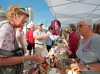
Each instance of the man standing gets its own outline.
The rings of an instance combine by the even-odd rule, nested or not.
[[[42,25],[42,23],[38,23],[37,26],[37,28],[34,32],[35,44],[35,53],[37,53],[41,52],[46,49],[46,39],[49,35],[49,34],[45,32],[42,28],[43,23]]]
[[[35,54],[35,49],[34,48],[35,44],[33,34],[34,36],[34,27],[33,23],[30,27],[30,28],[26,33],[26,40],[28,44],[27,47],[28,52],[29,50],[28,54],[31,55],[32,51],[33,48],[33,54]]]

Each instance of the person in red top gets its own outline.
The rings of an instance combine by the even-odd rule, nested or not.
[[[79,41],[79,37],[76,31],[77,29],[76,25],[72,24],[70,24],[68,30],[66,30],[70,33],[69,38],[68,42],[69,41],[68,43],[65,39],[62,41],[66,43],[64,44],[66,44],[68,49],[67,50],[69,55],[67,56],[70,58],[77,58],[76,54],[77,48],[78,50]]]
[[[27,46],[27,50],[29,50],[29,54],[30,56],[33,48],[33,55],[35,52],[34,46],[35,44],[33,35],[34,31],[34,25],[31,25],[30,28],[26,33],[26,40],[28,44]]]

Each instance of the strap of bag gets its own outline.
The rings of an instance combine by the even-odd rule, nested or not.
[[[0,48],[0,55],[8,56],[9,57],[15,55],[15,53],[10,51],[5,50]],[[14,37],[14,43],[15,49],[18,49],[19,48],[15,35]],[[7,23],[9,22],[5,22],[1,24],[0,27],[1,28],[3,24]]]

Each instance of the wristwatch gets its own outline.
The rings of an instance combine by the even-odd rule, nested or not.
[[[86,65],[87,69],[87,70],[91,70],[88,64]]]

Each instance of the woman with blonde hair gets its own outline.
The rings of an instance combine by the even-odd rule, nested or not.
[[[25,9],[18,5],[11,5],[13,6],[9,6],[7,12],[6,11],[7,17],[7,19],[3,21],[0,22],[0,24],[2,24],[1,28],[0,29],[0,50],[3,49],[1,50],[6,50],[11,52],[15,50],[16,50],[15,39],[15,33],[16,35],[15,29],[18,28],[23,27],[26,22],[26,21],[29,16],[29,15],[25,10]],[[3,55],[1,52],[0,57],[0,74],[22,74],[22,69],[18,67],[14,66],[16,65],[20,65],[20,64],[25,62],[26,61],[34,61],[38,63],[42,63],[43,62],[43,58],[42,58],[40,53],[34,54],[35,55],[25,56],[16,56],[18,55],[14,56],[8,56],[10,57]],[[11,69],[14,68],[16,69]]]

